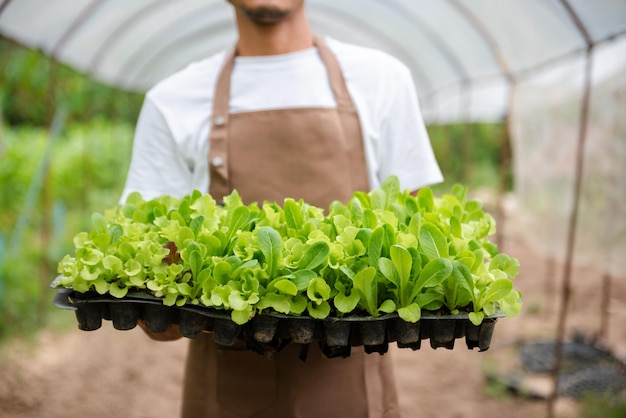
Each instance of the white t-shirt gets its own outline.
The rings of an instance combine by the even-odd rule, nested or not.
[[[165,194],[180,197],[195,190],[208,191],[210,181],[208,163],[210,121],[216,80],[226,54],[222,52],[204,60],[194,63],[159,83],[147,93],[136,128],[131,164],[121,202],[133,191],[140,191],[146,200]],[[331,39],[325,39],[338,60],[361,122],[370,187],[375,188],[389,175],[398,175],[402,189],[414,189],[441,182],[443,178],[435,157],[423,122],[410,72],[404,64],[383,52],[347,44]],[[325,67],[315,47],[306,50],[274,56],[236,57],[231,81],[230,112],[234,112],[303,107],[337,107]]]

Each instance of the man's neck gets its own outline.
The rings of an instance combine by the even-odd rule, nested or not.
[[[313,35],[307,21],[303,9],[295,12],[282,21],[272,24],[260,24],[253,22],[245,16],[241,15],[237,10],[237,24],[239,36],[237,44],[237,55],[244,56],[276,55],[299,51],[313,46]]]

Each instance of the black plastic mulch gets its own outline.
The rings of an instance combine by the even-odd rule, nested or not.
[[[626,394],[626,363],[614,356],[611,351],[601,346],[592,339],[587,339],[580,335],[575,335],[571,341],[564,342],[562,348],[562,360],[558,380],[558,395],[580,398],[587,394]],[[535,341],[523,345],[519,351],[519,358],[526,372],[539,374],[554,373],[556,341]]]

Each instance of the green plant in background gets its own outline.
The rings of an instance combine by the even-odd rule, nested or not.
[[[598,394],[589,393],[581,398],[578,414],[579,418],[621,418],[626,416],[626,399],[623,395],[610,393]]]
[[[51,60],[40,51],[27,49],[1,37],[0,38],[0,101],[4,122],[11,126],[23,125],[46,126],[50,123],[52,112],[58,103],[62,103],[67,109],[69,117],[68,124],[88,123],[93,119],[105,115],[108,120],[124,123],[136,123],[143,96],[137,93],[123,92],[92,80],[70,68]]]
[[[302,201],[286,200],[284,207],[270,202],[244,204],[235,190],[226,198],[224,206],[218,206],[211,196],[197,191],[178,200],[168,196],[146,201],[137,193],[132,194],[124,205],[93,215],[91,232],[80,232],[74,239],[75,253],[64,257],[59,264],[56,285],[84,293],[91,291],[120,298],[137,291],[161,298],[166,306],[196,304],[230,311],[232,320],[242,325],[259,313],[305,314],[318,319],[348,315],[378,316],[379,312],[396,313],[407,322],[418,322],[423,310],[440,312],[445,305],[449,312],[468,311],[470,321],[477,325],[500,309],[508,316],[515,316],[521,308],[521,294],[513,289],[512,280],[519,273],[517,260],[497,250],[488,238],[495,230],[494,222],[477,201],[467,200],[465,187],[455,186],[452,193],[436,199],[429,188],[422,188],[416,198],[406,191],[400,192],[398,178],[391,176],[379,188],[367,193],[357,191],[346,205],[334,201],[325,216],[321,210]]]
[[[112,206],[118,201],[130,158],[132,127],[128,125],[108,123],[102,120],[95,120],[87,124],[70,127],[50,144],[47,131],[41,128],[27,127],[6,128],[2,130],[0,158],[0,237],[4,242],[3,261],[0,265],[0,285],[3,290],[0,294],[0,339],[17,334],[24,334],[41,326],[46,321],[36,307],[42,298],[49,302],[51,295],[40,288],[38,277],[42,275],[54,276],[55,266],[59,259],[72,248],[72,235],[90,225],[89,214],[105,206]],[[52,203],[52,234],[49,245],[44,248],[41,240],[42,210],[42,195],[40,190],[30,202],[26,203],[27,193],[36,177],[36,172],[49,145],[50,165],[47,182],[47,192]],[[42,270],[41,260],[47,261],[51,269],[47,272]],[[22,226],[18,229],[17,224],[21,217]]]
[[[445,183],[432,187],[436,191],[448,190],[451,186],[457,183],[469,185],[474,189],[481,187],[487,187],[498,191],[503,183],[506,190],[511,190],[513,184],[512,179],[512,173],[509,167],[504,174],[506,178],[502,182],[499,164],[504,155],[508,154],[507,144],[503,144],[505,126],[499,123],[484,123],[464,124],[457,123],[446,125],[428,125],[428,131],[434,151],[445,177]]]

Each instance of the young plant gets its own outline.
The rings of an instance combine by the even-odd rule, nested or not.
[[[380,271],[395,288],[397,311],[399,316],[407,322],[417,322],[421,317],[421,308],[418,302],[418,297],[429,287],[434,287],[442,283],[452,273],[452,266],[449,260],[441,257],[433,259],[426,264],[423,268],[419,268],[420,260],[417,250],[410,251],[399,245],[395,244],[390,247],[390,258],[381,257],[379,261]]]

